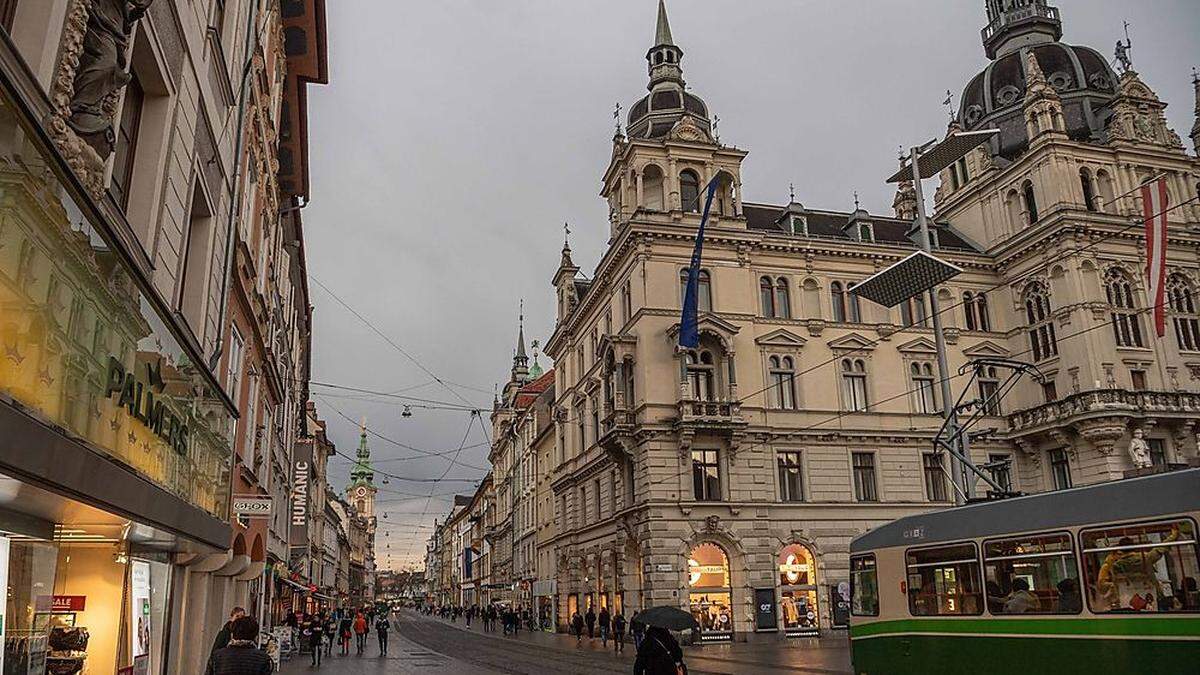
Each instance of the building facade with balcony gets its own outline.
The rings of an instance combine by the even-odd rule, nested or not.
[[[544,546],[555,554],[559,622],[589,606],[624,610],[671,603],[694,613],[707,640],[816,634],[845,624],[849,540],[874,526],[908,514],[953,503],[947,458],[932,448],[942,420],[933,335],[925,302],[917,298],[890,310],[850,294],[853,285],[917,250],[914,186],[901,183],[891,215],[812,209],[791,198],[786,205],[742,202],[741,166],[748,153],[719,141],[703,99],[683,83],[681,57],[661,2],[653,46],[647,54],[650,93],[631,106],[626,128],[618,131],[600,195],[610,204],[609,242],[590,278],[582,277],[566,244],[553,279],[558,319],[545,351],[555,362],[556,452],[550,474],[555,531]],[[936,255],[962,268],[962,274],[937,289],[950,350],[952,389],[982,415],[970,448],[973,460],[1009,491],[1034,492],[1121,478],[1132,467],[1127,448],[1142,438],[1161,467],[1196,460],[1194,412],[1200,385],[1200,327],[1196,304],[1200,165],[1165,124],[1162,104],[1131,67],[1119,76],[1092,49],[1063,45],[1059,13],[1045,1],[988,1],[989,25],[983,36],[990,63],[964,90],[962,105],[948,132],[998,126],[1000,135],[942,173],[931,232]],[[1161,340],[1154,335],[1146,292],[1140,181],[1165,174],[1169,193],[1168,332]],[[677,348],[681,301],[707,184],[717,182],[699,279],[699,348]],[[1035,366],[1006,389],[1005,358]]]

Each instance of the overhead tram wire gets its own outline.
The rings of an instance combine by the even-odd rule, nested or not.
[[[366,432],[379,439],[410,451],[416,452],[427,457],[445,458],[446,453],[453,452],[456,458],[466,447],[461,446],[455,450],[444,452],[432,452],[403,443],[378,433],[368,428]],[[319,399],[323,400],[335,414],[352,423],[356,422],[321,395],[316,395]],[[450,463],[478,471],[489,471],[489,468],[477,466],[455,460]],[[393,477],[393,475],[383,471],[378,471],[386,476]],[[471,417],[477,417],[476,413],[472,410]],[[470,447],[481,447],[482,443]],[[417,459],[415,458],[397,458],[401,459]],[[355,462],[358,460],[353,458]]]
[[[460,443],[460,451],[466,445],[466,441],[470,434],[474,421],[472,418],[468,423],[467,428]],[[428,516],[428,511],[432,497],[432,488],[430,498],[427,499],[421,513],[421,517],[424,518]],[[412,545],[415,540],[415,537],[410,543],[409,547],[405,554],[406,557],[411,554]],[[457,458],[457,454],[456,457],[443,473],[443,478],[447,475],[453,463]],[[478,416],[475,412],[472,417]]]
[[[339,304],[357,318],[364,324],[426,374],[441,385],[454,396],[467,405],[472,405],[469,401],[455,390],[444,380],[439,377],[406,350],[393,340],[357,311],[343,300],[326,285],[310,273],[309,278],[327,293]]]

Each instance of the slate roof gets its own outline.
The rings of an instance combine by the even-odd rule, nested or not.
[[[805,216],[809,238],[856,241],[846,226],[852,214],[844,212],[806,209],[792,213]],[[802,238],[807,235],[792,233],[784,216],[789,207],[746,203],[742,207],[749,230],[770,232],[774,234]],[[875,240],[879,243],[903,245],[914,249],[918,247],[914,223],[892,217],[866,214],[864,219],[872,224]],[[946,224],[931,222],[930,226],[937,232],[938,249],[978,252],[978,249]]]

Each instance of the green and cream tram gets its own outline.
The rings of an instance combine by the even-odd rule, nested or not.
[[[1200,469],[1192,469],[972,505],[903,518],[858,537],[851,545],[851,638],[854,672],[860,675],[916,673],[1093,673],[1200,673],[1200,549],[1197,544],[1197,523],[1200,518]]]

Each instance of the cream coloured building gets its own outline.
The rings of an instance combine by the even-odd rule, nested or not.
[[[820,633],[844,622],[838,605],[852,537],[896,517],[953,503],[944,458],[931,451],[942,417],[932,333],[923,301],[890,310],[849,294],[852,285],[915,251],[913,186],[900,185],[892,216],[813,209],[794,200],[783,205],[742,202],[741,168],[748,151],[715,141],[706,104],[684,81],[681,58],[661,2],[654,42],[647,54],[650,93],[631,105],[627,128],[616,136],[600,194],[610,204],[609,243],[590,279],[583,277],[566,245],[556,273],[557,324],[545,347],[555,364],[557,439],[549,473],[554,531],[539,545],[553,556],[559,624],[590,605],[632,610],[667,603],[692,610],[709,640]],[[1013,491],[1035,492],[1119,478],[1132,467],[1126,451],[1134,430],[1143,431],[1157,465],[1195,461],[1200,391],[1200,316],[1196,310],[1200,164],[1165,123],[1162,104],[1131,67],[1118,76],[1094,49],[1064,45],[1058,10],[1041,0],[988,0],[984,44],[990,63],[966,86],[959,115],[948,131],[1000,127],[1000,136],[941,174],[932,222],[935,254],[964,270],[938,292],[953,372],[977,359],[1014,359],[1036,365],[1043,379],[1024,376],[1008,394],[997,395],[1008,373],[989,364],[951,380],[952,389],[987,412],[971,445],[972,458]],[[1140,181],[1165,174],[1170,199],[1169,306],[1166,337],[1155,337],[1146,294]],[[677,349],[682,285],[693,249],[703,188],[715,178],[719,186],[704,241],[699,349]]]

